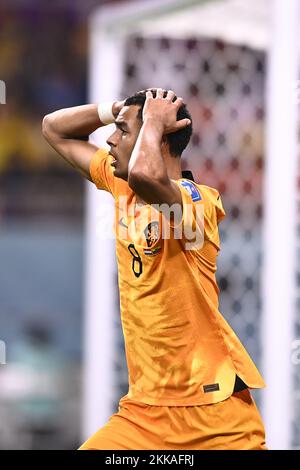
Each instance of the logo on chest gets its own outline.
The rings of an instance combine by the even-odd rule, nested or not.
[[[156,242],[159,238],[159,222],[157,221],[151,221],[144,230],[144,234],[146,239],[147,245],[148,247],[152,247]]]

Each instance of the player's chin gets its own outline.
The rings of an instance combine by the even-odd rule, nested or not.
[[[118,162],[119,161],[115,160],[111,163],[111,166],[113,171],[115,175],[116,173],[117,171],[118,173],[118,165],[119,167]]]
[[[120,178],[121,178],[125,180],[127,180],[127,171],[122,170],[122,169],[119,165],[118,163],[117,163],[114,168],[114,176]]]

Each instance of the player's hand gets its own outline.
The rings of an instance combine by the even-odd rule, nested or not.
[[[116,118],[124,105],[125,101],[125,100],[121,101],[117,101],[113,103],[112,111],[115,118]]]
[[[187,118],[177,121],[177,113],[183,102],[183,98],[178,97],[173,101],[176,95],[172,90],[169,90],[165,98],[163,96],[165,91],[161,88],[157,88],[155,99],[150,89],[146,93],[146,99],[143,111],[143,121],[150,119],[162,127],[164,134],[172,133],[184,128],[192,122]]]

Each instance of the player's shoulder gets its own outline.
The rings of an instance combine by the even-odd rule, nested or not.
[[[218,189],[205,185],[201,184],[197,184],[197,186],[199,190],[203,195],[205,197],[211,200],[212,201],[218,200],[220,197],[220,195]]]
[[[113,162],[114,158],[109,152],[107,148],[103,147],[99,147],[92,156],[90,164],[90,172],[93,182],[98,182],[98,189],[106,189],[112,194],[115,199],[123,196],[127,196],[131,191],[129,187],[127,182],[122,179],[115,176],[113,168],[111,164]],[[103,186],[103,181],[99,183],[97,180],[97,176],[106,181]]]
[[[204,201],[204,203],[207,207],[208,212],[210,215],[215,214],[217,222],[218,224],[226,215],[226,213],[224,209],[220,194],[218,190],[218,189],[205,185],[198,185],[203,197]]]
[[[224,209],[219,191],[215,188],[210,186],[198,183],[192,180],[182,180],[188,183],[184,183],[194,203],[201,203],[204,205],[204,209],[207,216],[215,218],[219,222],[224,218],[226,214]]]

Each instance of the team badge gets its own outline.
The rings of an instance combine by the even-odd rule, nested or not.
[[[196,187],[192,182],[185,180],[181,181],[180,180],[180,184],[187,190],[191,197],[194,202],[201,200],[202,198],[200,194],[200,193]]]
[[[159,238],[159,222],[157,221],[153,221],[148,224],[144,231],[145,236],[148,248],[149,247],[151,247]]]

